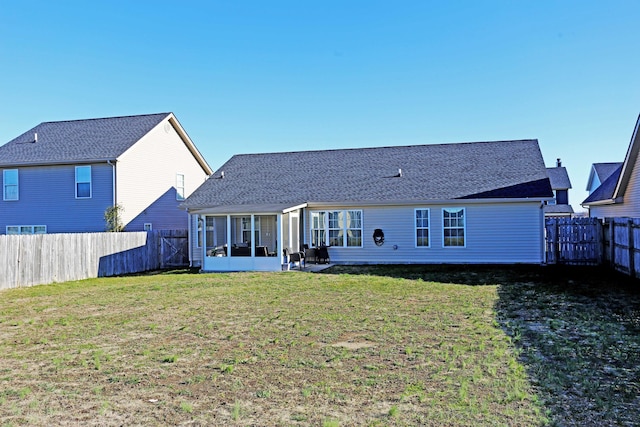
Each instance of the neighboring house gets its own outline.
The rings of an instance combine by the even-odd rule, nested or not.
[[[543,206],[553,195],[537,140],[448,144],[238,155],[229,160],[182,204],[192,216],[191,261],[205,271],[279,270],[284,261],[283,248],[294,253],[306,244],[310,248],[327,246],[330,262],[350,264],[384,263],[540,263],[544,261],[543,226]]]
[[[624,161],[582,202],[582,206],[589,209],[589,216],[598,218],[613,217],[629,217],[636,218],[640,217],[640,165],[638,165],[638,155],[640,151],[640,135],[639,131],[640,117],[638,117]]]
[[[622,165],[622,162],[611,162],[607,163],[593,163],[589,176],[586,191],[588,191],[589,195],[595,191],[603,182],[613,174],[617,172],[619,173],[619,170]]]
[[[571,183],[566,168],[562,166],[561,160],[558,158],[556,163],[556,167],[547,168],[547,172],[554,195],[553,200],[549,201],[544,208],[545,216],[550,217],[571,217],[575,211],[569,203],[568,191],[572,188]]]
[[[105,231],[106,224],[104,216],[106,209],[117,204],[123,208],[121,219],[126,231],[188,228],[188,215],[177,206],[213,172],[172,113],[157,114],[42,123],[0,147],[0,169],[2,173],[3,196],[0,211],[0,234],[25,234]]]

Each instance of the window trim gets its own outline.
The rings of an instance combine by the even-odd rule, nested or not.
[[[184,201],[186,199],[185,186],[185,174],[181,173],[176,173],[176,200],[180,201]]]
[[[414,211],[414,244],[415,248],[424,249],[431,248],[431,223],[430,208],[415,208]],[[420,211],[426,211],[427,227],[418,227],[418,223],[417,212]],[[418,230],[424,230],[425,228],[427,231],[427,245],[418,245]]]
[[[92,199],[92,165],[79,165],[75,167],[75,199]],[[78,184],[85,183],[85,184],[88,182],[89,186],[89,196],[78,196]],[[89,181],[80,181],[78,179],[78,170],[81,168],[89,168]]]
[[[47,226],[45,225],[7,225],[5,228],[5,233],[8,235],[26,235],[43,234],[47,234]],[[15,233],[9,233],[9,228],[17,228],[19,232]],[[29,233],[23,233],[22,230],[24,228],[31,228],[31,232]],[[36,228],[40,228],[44,229],[44,232],[35,233],[36,229]]]
[[[330,210],[318,210],[310,211],[310,230],[311,241],[313,242],[314,233],[317,233],[318,240],[323,233],[324,237],[324,242],[316,242],[323,245],[340,248],[364,248],[364,217],[362,209],[332,209]],[[351,230],[360,230],[360,245],[356,246],[348,246],[348,232]],[[348,212],[359,212],[360,224],[360,228],[350,228],[348,222]],[[338,230],[342,231],[342,245],[329,245],[330,241],[330,230]],[[329,228],[329,213],[337,214],[339,223],[341,218],[342,225],[338,228]],[[314,219],[318,217],[318,228],[314,228]]]
[[[442,247],[446,249],[455,248],[466,248],[467,244],[467,233],[466,228],[467,222],[466,207],[450,207],[448,208],[442,208]],[[462,211],[463,215],[463,227],[445,227],[445,211],[456,211],[454,212]],[[463,232],[463,245],[446,245],[445,230],[459,229],[461,228]]]
[[[19,173],[18,169],[3,169],[3,201],[19,201]],[[16,191],[16,198],[7,198],[7,187],[15,185]],[[7,183],[7,172],[15,172],[15,176],[16,180],[15,184]]]

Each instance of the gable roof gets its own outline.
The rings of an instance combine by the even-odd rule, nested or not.
[[[43,122],[4,145],[0,147],[0,165],[38,165],[104,161],[116,159],[145,135],[165,119],[169,119],[205,171],[210,174],[211,170],[179,124],[172,113],[155,114],[50,122]]]
[[[547,168],[547,173],[549,177],[550,183],[553,190],[564,190],[572,188],[570,180],[567,171],[565,167],[559,166],[561,167],[553,167]]]
[[[601,183],[601,185],[597,188],[584,200],[582,204],[586,205],[600,201],[612,201],[614,198],[614,193],[620,177],[622,169],[622,164],[620,163],[613,173]]]
[[[590,195],[582,203],[583,207],[593,204],[609,204],[622,203],[624,195],[633,171],[636,165],[640,149],[640,134],[639,130],[640,124],[640,116],[638,116],[627,152],[624,161],[620,167],[608,178]]]
[[[182,204],[186,209],[200,209],[225,206],[252,207],[263,205],[293,206],[306,204],[389,203],[425,202],[431,200],[506,198],[549,198],[553,196],[537,140],[508,141],[406,146],[236,155],[227,162]]]
[[[591,188],[594,180],[597,178],[599,183],[601,184],[617,170],[623,163],[621,162],[608,162],[604,163],[594,163],[591,168],[586,189],[588,192]]]

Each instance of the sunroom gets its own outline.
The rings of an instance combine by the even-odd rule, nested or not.
[[[300,246],[302,206],[262,205],[258,206],[228,206],[209,209],[205,212],[198,212],[198,227],[199,241],[204,242],[201,246],[202,254],[202,270],[215,272],[230,271],[280,271],[288,261],[284,249],[289,253],[300,251]]]

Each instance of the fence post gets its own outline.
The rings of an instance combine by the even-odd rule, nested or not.
[[[554,223],[554,248],[553,246],[554,254],[554,263],[559,265],[560,261],[560,245],[559,224],[559,220],[558,218],[554,218],[553,225]]]
[[[629,274],[632,278],[636,278],[635,267],[635,256],[634,233],[634,224],[633,219],[628,219],[627,224],[629,228],[628,233],[628,242],[629,264]]]
[[[615,218],[610,218],[609,221],[610,236],[609,247],[610,257],[610,262],[611,266],[615,269],[616,264],[615,255]]]

